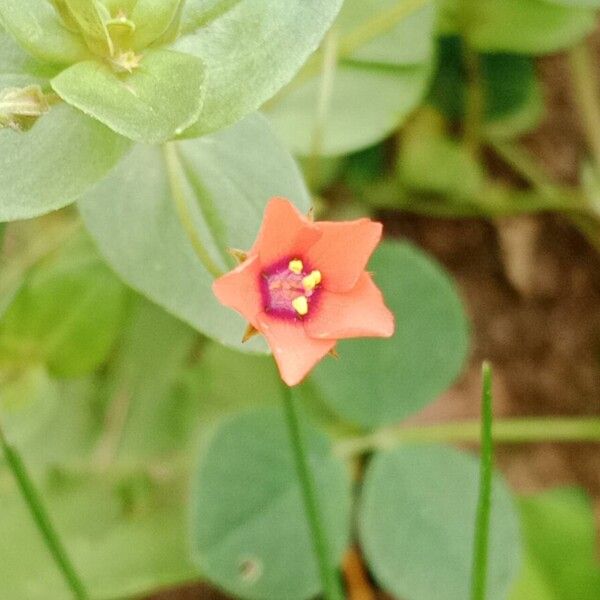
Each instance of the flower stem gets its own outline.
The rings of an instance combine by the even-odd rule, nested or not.
[[[493,463],[492,410],[492,372],[490,364],[485,362],[482,368],[482,406],[479,496],[476,519],[471,587],[471,600],[485,600],[486,590],[488,555]]]
[[[594,160],[596,169],[600,171],[600,102],[598,96],[598,79],[596,75],[596,67],[593,63],[592,57],[586,42],[584,40],[569,51],[569,58],[575,99],[583,125],[583,132],[587,139],[588,145]]]
[[[325,600],[342,600],[344,596],[341,587],[339,576],[331,561],[331,553],[319,508],[315,483],[310,469],[308,455],[292,388],[283,385],[283,399],[285,414],[305,508],[306,515],[311,532],[314,550],[320,573]]]
[[[46,545],[64,578],[66,583],[77,600],[87,600],[89,597],[83,584],[70,560],[64,547],[47,513],[22,460],[16,449],[11,446],[0,427],[0,444],[2,448],[7,462],[18,484],[20,490],[38,529],[42,536]]]
[[[402,425],[383,429],[372,434],[340,440],[336,445],[336,454],[343,457],[350,457],[378,450],[391,448],[404,443],[480,443],[481,437],[480,424],[478,420],[469,421],[411,426]],[[600,442],[600,418],[524,418],[516,419],[495,420],[492,428],[494,442],[508,444],[544,442]]]

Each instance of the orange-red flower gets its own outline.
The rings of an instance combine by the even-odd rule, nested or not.
[[[322,357],[333,349],[338,339],[357,337],[388,337],[393,334],[394,320],[370,274],[364,270],[370,256],[381,239],[382,225],[367,219],[343,222],[313,222],[304,216],[285,198],[272,198],[267,206],[262,225],[255,243],[240,265],[214,282],[213,290],[220,302],[242,314],[253,328],[264,335],[272,351],[283,379],[289,386],[299,383]]]

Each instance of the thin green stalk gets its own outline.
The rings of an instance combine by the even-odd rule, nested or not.
[[[331,561],[331,553],[319,508],[315,483],[309,466],[308,455],[293,392],[290,387],[283,385],[283,398],[285,414],[302,494],[307,518],[311,533],[314,551],[317,560],[325,599],[330,600],[340,600],[344,598],[338,573]]]
[[[493,416],[492,407],[492,368],[486,361],[482,368],[482,403],[480,465],[480,473],[479,494],[475,528],[473,564],[471,583],[471,600],[485,600],[486,593],[489,535],[489,529],[491,509],[492,476],[493,468],[493,448],[492,425]]]
[[[320,176],[320,160],[322,152],[324,137],[324,133],[327,123],[333,89],[334,78],[337,61],[337,32],[333,28],[326,36],[324,44],[323,64],[315,114],[315,122],[312,139],[311,150],[308,165],[308,180],[313,186],[317,184]]]
[[[11,446],[0,427],[0,444],[2,448],[8,465],[11,470],[38,529],[42,536],[46,545],[64,578],[66,583],[77,600],[87,600],[89,597],[83,584],[70,560],[66,551],[48,515],[20,456],[15,448]]]
[[[175,142],[170,142],[163,146],[165,159],[171,191],[171,195],[180,221],[193,248],[200,261],[205,268],[214,278],[218,278],[223,274],[222,270],[214,260],[198,235],[186,200],[184,191],[178,174],[181,171],[179,157],[178,158]]]
[[[405,443],[481,443],[481,434],[479,420],[434,424],[430,425],[402,426],[383,429],[373,434],[340,440],[336,445],[335,452],[340,456],[348,458],[377,450],[392,448]],[[496,443],[511,444],[545,442],[600,442],[600,418],[526,418],[497,420],[492,425],[493,438]]]
[[[569,58],[575,99],[583,125],[583,132],[586,137],[597,171],[600,172],[600,103],[598,95],[599,89],[598,85],[597,68],[585,40],[569,50]]]
[[[339,40],[337,56],[338,61],[348,58],[358,49],[391,30],[399,23],[425,6],[433,0],[399,0],[395,4],[375,14],[356,28],[344,36]],[[322,54],[323,48],[312,55],[292,82],[272,99],[264,105],[268,108],[272,108],[291,92],[305,83],[320,72],[323,62]]]
[[[542,197],[547,198],[552,201],[560,196],[560,192],[554,184],[549,179],[547,175],[528,152],[518,145],[513,142],[501,140],[490,140],[489,144],[502,159],[516,171],[520,175],[527,180]]]

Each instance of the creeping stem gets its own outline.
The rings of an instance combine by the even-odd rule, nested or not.
[[[486,594],[487,573],[492,483],[493,459],[492,418],[492,373],[491,366],[486,361],[482,368],[482,402],[480,468],[479,494],[475,528],[473,563],[471,582],[471,600],[485,600]]]
[[[38,529],[42,536],[46,545],[76,600],[87,600],[89,597],[84,586],[68,556],[66,551],[44,507],[41,499],[32,481],[20,456],[14,447],[9,443],[0,426],[0,445],[3,450],[7,463],[17,482],[18,486]]]
[[[409,426],[403,425],[381,429],[373,434],[342,439],[336,443],[335,453],[344,458],[349,458],[378,450],[387,449],[406,443],[481,443],[481,429],[479,420],[458,422],[450,422]],[[600,442],[600,418],[592,417],[582,418],[529,418],[496,420],[491,427],[495,443],[510,444],[553,442]]]
[[[331,561],[332,556],[319,507],[314,480],[310,469],[307,449],[298,413],[292,388],[282,385],[285,415],[303,499],[307,518],[310,529],[314,550],[318,565],[324,593],[325,600],[342,600],[344,596],[337,571]]]

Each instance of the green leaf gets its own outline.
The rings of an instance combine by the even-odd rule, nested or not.
[[[256,0],[212,2],[193,0],[185,3],[182,36],[174,45],[175,49],[200,57],[207,68],[207,91],[200,119],[186,134],[191,137],[206,134],[231,124],[257,109],[291,79],[312,52],[330,26],[341,5],[343,0]]]
[[[569,7],[579,7],[600,8],[600,0],[544,0],[553,4],[563,5]]]
[[[275,125],[293,152],[305,156],[315,152],[325,157],[348,153],[372,145],[386,136],[401,123],[422,98],[426,90],[431,72],[435,3],[429,3],[415,11],[409,2],[400,3],[390,0],[378,0],[366,3],[361,0],[347,0],[340,14],[328,42],[339,55],[333,73],[327,74],[327,67],[313,61],[269,105],[269,113]],[[392,10],[401,11],[398,15],[393,14],[379,35],[373,35],[358,45],[354,40],[372,20]],[[332,77],[332,92],[323,98],[323,76]],[[318,107],[324,103],[327,109],[320,115]],[[326,73],[319,73],[319,68],[324,69]]]
[[[94,120],[66,105],[57,105],[38,121],[30,131],[23,133],[6,130],[0,131],[0,221],[7,221],[34,217],[65,206],[76,200],[83,192],[107,173],[121,157],[129,146],[129,142]]]
[[[572,46],[581,40],[596,27],[596,13],[591,9],[562,6],[543,0],[480,0],[473,4],[473,18],[469,33],[469,41],[476,50],[494,52],[501,51],[531,54],[543,54],[558,51]]]
[[[52,5],[46,0],[3,0],[0,4],[0,22],[4,27],[28,53],[41,61],[60,64],[70,64],[90,57],[90,53],[81,38],[64,27]]]
[[[23,87],[29,85],[37,84],[43,86],[48,84],[46,77],[53,74],[48,66],[41,63],[29,55],[14,42],[10,35],[0,29],[0,89],[8,87]]]
[[[227,345],[249,351],[264,351],[266,345],[256,338],[242,346],[241,339],[245,326],[243,319],[217,302],[211,289],[213,279],[197,256],[177,212],[182,209],[187,225],[202,242],[213,260],[224,270],[230,267],[222,257],[225,247],[250,248],[257,234],[265,205],[273,195],[290,197],[303,212],[309,209],[309,196],[296,165],[274,136],[263,117],[255,115],[219,133],[199,139],[174,143],[176,163],[168,174],[161,148],[137,146],[110,176],[93,189],[79,204],[85,224],[107,261],[128,284],[195,328]],[[169,175],[177,184],[176,198],[172,194]]]
[[[169,472],[164,472],[161,480],[140,479],[113,483],[109,477],[58,477],[38,484],[50,515],[68,552],[93,598],[130,598],[149,593],[160,587],[188,581],[197,577],[197,572],[187,559],[185,500],[185,486]],[[35,526],[9,473],[2,469],[0,473],[0,556],[0,596],[17,600],[63,600],[71,597]]]
[[[364,427],[374,427],[394,423],[417,411],[432,401],[453,382],[463,366],[468,346],[468,326],[462,305],[452,282],[446,273],[434,262],[411,245],[387,242],[378,249],[369,265],[388,305],[395,315],[397,332],[390,340],[366,339],[341,342],[338,346],[340,360],[324,360],[313,373],[312,380],[321,391],[324,402],[344,418]]]
[[[192,399],[174,393],[174,386],[179,379],[197,336],[196,332],[158,307],[139,297],[134,305],[117,353],[108,370],[107,377],[107,412],[125,410],[128,416],[122,427],[120,439],[113,449],[109,444],[103,446],[103,460],[116,459],[127,464],[145,462],[153,458],[163,458],[183,450],[191,442],[192,434],[196,431],[201,404],[197,396]]]
[[[489,137],[513,137],[536,127],[539,123],[544,110],[542,94],[537,79],[534,59],[528,56],[506,53],[479,54],[485,110],[484,133]],[[430,93],[430,102],[439,109],[451,120],[458,121],[464,119],[467,85],[461,39],[457,36],[446,36],[438,39],[438,65]]]
[[[302,599],[315,596],[319,591],[320,583],[288,433],[281,409],[267,408],[240,414],[223,422],[210,437],[201,455],[196,475],[192,517],[194,557],[203,573],[214,582],[236,596],[253,599],[271,598]],[[339,561],[349,538],[350,494],[348,475],[343,463],[333,457],[327,440],[303,421],[311,466],[333,555]]]
[[[484,174],[481,166],[463,145],[447,136],[444,131],[440,131],[435,118],[429,112],[425,111],[420,114],[406,127],[397,161],[398,174],[402,184],[413,190],[430,194],[436,194],[460,200],[470,199],[481,191],[484,180]]]
[[[0,368],[0,421],[5,434],[12,444],[19,445],[36,435],[42,430],[56,409],[59,400],[58,387],[55,382],[51,380],[45,368],[41,365],[35,365],[30,368],[10,367]]]
[[[199,408],[203,425],[227,414],[268,403],[274,404],[282,402],[281,391],[281,380],[272,357],[242,354],[215,343],[210,343],[203,350],[199,364],[189,369],[186,374],[184,381],[189,394],[194,398],[202,398]]]
[[[131,74],[117,74],[107,65],[94,61],[81,62],[64,71],[52,80],[52,87],[65,101],[102,122],[118,133],[137,141],[160,143],[179,133],[197,119],[202,105],[204,71],[201,60],[184,54],[167,50],[155,50],[144,53],[141,63]]]
[[[376,455],[369,466],[364,481],[358,518],[360,542],[370,569],[379,584],[395,596],[409,600],[442,599],[447,600],[465,600],[469,595],[478,483],[478,464],[475,458],[452,448],[440,446],[409,446]],[[520,568],[520,538],[517,512],[509,492],[501,477],[497,473],[493,482],[487,599],[504,600]]]
[[[55,263],[41,265],[33,271],[4,316],[0,328],[0,361],[23,361],[44,362],[52,373],[59,376],[76,376],[93,370],[106,359],[119,329],[123,306],[124,288],[109,270],[86,247],[82,246],[63,253]]]
[[[113,54],[114,47],[106,26],[105,19],[107,11],[105,6],[98,0],[64,0],[66,10],[75,23],[89,48],[96,54],[102,57],[107,57]]]
[[[328,157],[349,153],[378,142],[394,130],[417,105],[425,93],[429,79],[430,69],[429,65],[401,67],[371,66],[360,63],[343,63],[336,68],[330,107],[323,130],[317,134],[316,109],[321,81],[315,77],[291,91],[284,89],[280,99],[276,99],[268,110],[268,114],[278,132],[293,152],[305,156],[312,152],[315,134],[321,140],[319,154]]]
[[[134,40],[134,47],[137,51],[146,47],[166,33],[170,26],[177,25],[178,17],[185,0],[138,0],[135,4],[131,13],[130,18],[136,25]]]
[[[600,587],[600,562],[597,557],[593,508],[588,497],[581,490],[564,488],[520,498],[522,526],[527,551],[528,567],[511,593],[510,600],[528,600],[541,597],[541,589],[546,595],[542,597],[554,600],[596,600]]]

